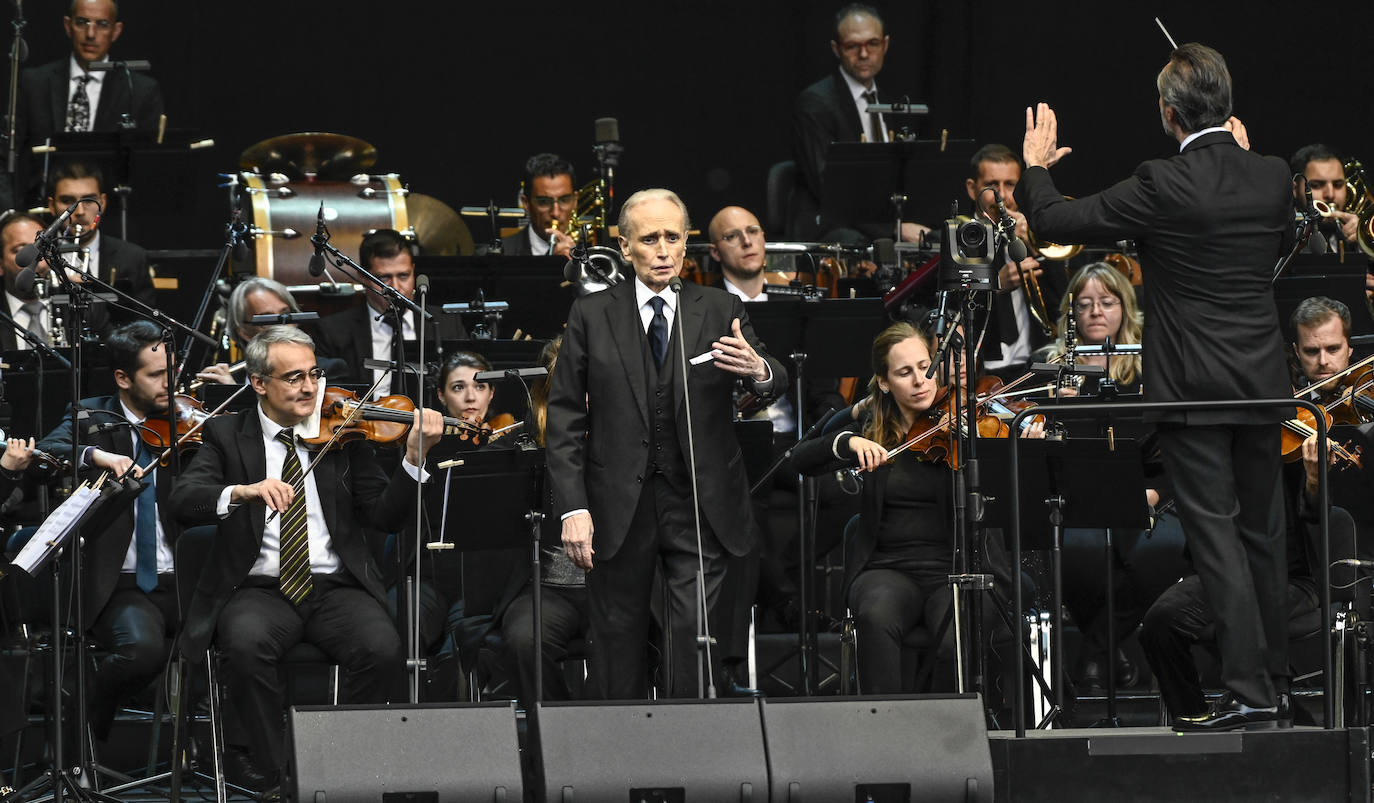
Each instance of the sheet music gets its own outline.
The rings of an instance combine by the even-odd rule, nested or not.
[[[62,542],[72,528],[101,496],[101,492],[88,484],[83,484],[64,502],[51,513],[20,551],[13,562],[16,567],[31,575]]]

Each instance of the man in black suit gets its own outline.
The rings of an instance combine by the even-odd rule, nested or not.
[[[661,565],[668,594],[668,690],[673,697],[697,695],[697,513],[708,617],[719,591],[727,554],[744,555],[754,543],[755,531],[742,455],[733,430],[732,392],[738,380],[765,399],[786,388],[786,371],[778,361],[761,354],[743,303],[720,290],[685,283],[678,294],[669,287],[681,269],[689,226],[686,206],[671,190],[655,189],[634,193],[622,207],[619,224],[621,250],[634,267],[635,278],[575,301],[571,310],[557,369],[553,375],[548,411],[548,463],[566,551],[575,564],[587,570],[592,674],[601,685],[601,696],[613,699],[643,698],[647,688],[645,651],[655,567]],[[690,416],[685,408],[681,352],[689,359]]]
[[[393,333],[393,320],[386,314],[390,303],[381,293],[369,288],[366,294],[366,303],[321,319],[316,328],[317,351],[320,357],[342,360],[350,369],[348,374],[328,377],[331,382],[352,382],[371,385],[382,372],[365,369],[364,360],[395,360],[400,357]],[[365,236],[360,247],[359,262],[363,267],[408,299],[415,299],[416,275],[410,242],[396,230],[380,229]],[[426,350],[429,355],[439,354],[440,339],[466,339],[467,335],[458,319],[431,307],[434,318],[428,325],[426,332]],[[378,388],[378,394],[407,393],[413,379],[394,374]],[[416,341],[415,312],[404,309],[402,317],[403,340]]]
[[[835,17],[835,36],[830,45],[839,69],[801,91],[793,105],[793,152],[800,176],[795,204],[799,239],[813,239],[824,234],[826,239],[866,240],[875,236],[891,236],[891,224],[854,221],[850,224],[860,231],[842,229],[837,232],[821,232],[815,223],[824,197],[823,176],[828,145],[835,142],[889,142],[886,125],[881,115],[866,112],[869,103],[880,103],[876,77],[882,69],[890,41],[878,10],[866,4],[852,3],[840,8]],[[902,228],[902,240],[915,242],[928,228],[908,221]]]
[[[212,555],[196,587],[181,638],[181,652],[194,661],[214,639],[230,665],[230,691],[244,723],[255,763],[268,785],[279,780],[284,761],[283,692],[277,675],[281,657],[301,640],[315,644],[347,672],[345,695],[350,702],[393,702],[404,694],[403,650],[400,637],[387,614],[381,576],[363,536],[363,525],[394,529],[402,522],[414,499],[425,454],[442,434],[442,418],[433,410],[419,410],[406,442],[405,460],[388,481],[369,445],[360,443],[313,456],[300,441],[310,433],[320,378],[311,337],[293,326],[269,326],[249,343],[246,355],[251,382],[260,402],[249,412],[212,419],[204,428],[204,444],[184,474],[172,500],[183,524],[219,524]],[[314,471],[300,478],[314,460]]]
[[[26,293],[20,292],[16,285],[17,276],[21,270],[15,262],[18,252],[27,245],[33,244],[35,236],[45,228],[36,218],[24,213],[17,213],[5,218],[0,227],[0,272],[3,276],[3,303],[0,309],[21,326],[46,340],[50,335],[52,323],[45,307],[32,290]],[[6,351],[31,348],[27,342],[18,336],[10,324],[0,324],[0,351]],[[46,269],[41,265],[34,265],[35,269]]]
[[[1034,351],[1050,343],[1052,339],[1044,330],[1031,310],[1030,303],[1037,286],[1041,295],[1035,300],[1048,322],[1056,321],[1060,301],[1069,278],[1063,262],[1041,261],[1033,256],[1029,256],[1018,265],[1008,260],[999,270],[999,291],[994,298],[987,333],[981,354],[987,371],[1009,382],[1025,373]],[[965,184],[974,214],[996,223],[999,215],[994,194],[987,188],[994,188],[1001,198],[1008,213],[1016,221],[1016,234],[1023,242],[1029,238],[1025,217],[1018,209],[1013,193],[1022,173],[1022,167],[1018,158],[1007,146],[993,143],[982,146],[970,160],[971,173]],[[1035,281],[1023,289],[1022,276]]]
[[[157,471],[133,505],[122,510],[103,530],[85,532],[83,608],[93,638],[110,652],[99,664],[91,691],[90,723],[96,738],[106,739],[120,700],[142,689],[159,674],[167,659],[167,639],[175,633],[178,621],[170,543],[178,532],[169,507],[174,477],[167,471]],[[84,399],[80,404],[87,416],[81,423],[79,458],[85,471],[93,476],[105,470],[121,475],[135,463],[141,467],[154,463],[154,455],[142,444],[140,423],[166,414],[168,404],[166,359],[159,327],[147,321],[134,321],[115,330],[106,340],[106,351],[118,390],[118,395]],[[38,449],[60,456],[72,454],[70,410],[60,425],[39,442]]]
[[[522,186],[521,203],[531,223],[503,239],[503,254],[509,256],[542,256],[552,254],[564,257],[570,257],[572,242],[568,229],[569,222],[576,212],[577,199],[574,167],[571,163],[555,154],[541,153],[529,158],[525,165],[525,178]]]
[[[123,71],[89,72],[89,63],[107,60],[112,45],[123,32],[114,0],[73,0],[63,22],[65,32],[72,44],[71,56],[21,73],[17,136],[20,143],[38,142],[55,133],[67,131],[116,131],[122,129],[126,114],[136,129],[156,129],[164,110],[161,90],[157,81],[141,73]]]
[[[1244,127],[1231,116],[1231,78],[1219,52],[1190,42],[1175,50],[1157,78],[1163,127],[1181,146],[1177,156],[1142,163],[1131,177],[1098,194],[1075,201],[1065,200],[1046,170],[1071,150],[1057,146],[1057,120],[1047,104],[1027,110],[1024,155],[1027,167],[1015,194],[1036,235],[1058,242],[1135,238],[1143,268],[1153,278],[1146,298],[1144,348],[1147,402],[1283,398],[1290,394],[1280,331],[1270,287],[1272,267],[1294,238],[1290,173],[1284,160],[1250,154]],[[1287,682],[1286,571],[1278,422],[1292,416],[1292,408],[1153,412],[1160,448],[1171,477],[1191,556],[1209,603],[1217,617],[1223,679],[1235,701],[1202,717],[1178,717],[1174,726],[1191,731],[1272,726]]]
[[[101,171],[93,165],[78,161],[69,161],[58,166],[54,173],[48,200],[49,212],[55,217],[76,203],[76,208],[68,223],[67,232],[74,237],[81,250],[67,253],[66,258],[69,265],[82,267],[102,280],[131,295],[149,306],[155,306],[155,294],[145,248],[100,231],[101,217],[109,208]],[[93,198],[99,205],[89,202],[77,202]]]

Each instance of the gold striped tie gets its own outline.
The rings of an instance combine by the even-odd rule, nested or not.
[[[295,492],[288,508],[280,520],[279,539],[279,575],[281,591],[293,604],[299,605],[312,591],[311,569],[308,539],[306,494],[302,468],[296,452],[292,430],[282,430],[276,438],[286,446],[286,455],[283,464],[281,479],[292,486]]]

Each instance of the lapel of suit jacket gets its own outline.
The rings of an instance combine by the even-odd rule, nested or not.
[[[117,278],[117,267],[119,260],[120,244],[118,240],[101,231],[100,237],[99,260],[98,270],[101,280],[113,285]]]
[[[239,455],[242,462],[242,475],[248,484],[259,482],[266,477],[265,451],[262,428],[258,416],[257,405],[241,413],[243,421],[238,434]],[[253,526],[252,531],[260,548],[266,517],[266,506],[261,504],[255,504],[249,509]]]
[[[120,116],[127,111],[132,114],[129,102],[130,97],[127,84],[128,78],[120,71],[109,71],[103,80],[101,90],[93,116],[93,130],[118,130]]]
[[[847,122],[846,141],[859,141],[864,130],[861,112],[848,84],[841,71],[837,70],[832,76],[835,99],[838,104],[838,108],[844,110],[843,118]]]
[[[617,350],[635,401],[635,406],[647,428],[650,424],[648,416],[644,353],[647,343],[636,301],[635,283],[633,279],[620,283],[604,292],[612,294],[612,301],[604,308],[611,337],[607,345]]]
[[[56,69],[49,72],[48,79],[48,92],[54,132],[61,132],[65,130],[66,120],[66,108],[71,90],[71,85],[69,73],[70,64],[69,57],[55,64]]]
[[[372,358],[372,319],[377,313],[364,300],[354,322],[354,335],[353,339],[356,349],[355,359],[353,365],[363,383],[370,385],[373,380],[373,373],[364,366],[365,361]]]
[[[678,299],[678,307],[675,317],[680,323],[679,333],[688,360],[706,351],[710,341],[704,325],[707,291],[699,285],[685,282]],[[673,341],[670,358],[667,362],[674,374],[675,380],[681,378],[682,370],[679,347]],[[675,381],[675,407],[680,410],[684,401],[685,391],[680,381]]]

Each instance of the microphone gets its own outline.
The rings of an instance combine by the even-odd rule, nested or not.
[[[669,288],[675,293],[681,293],[683,283],[681,277],[675,276],[669,280]]]
[[[1007,239],[1007,256],[1012,261],[1018,263],[1026,259],[1028,255],[1028,250],[1024,242],[1015,235],[1015,221],[1006,210],[1003,199],[995,187],[989,187],[992,189],[999,213],[999,227],[1003,230],[1003,234]]]
[[[418,274],[415,279],[416,293],[423,298],[427,295],[430,284],[430,280],[427,274]]]
[[[564,279],[571,284],[577,284],[582,276],[588,272],[589,260],[586,242],[583,238],[575,244],[568,261],[564,267]]]
[[[618,119],[611,117],[599,118],[594,120],[595,132],[595,140],[596,144],[601,144],[619,141],[618,126]]]
[[[78,207],[85,199],[83,198],[70,205],[58,218],[36,237],[33,243],[25,245],[17,254],[15,259],[16,265],[24,269],[17,278],[21,280],[25,272],[32,274],[31,267],[35,262],[38,255],[38,242],[43,241],[49,241],[53,239],[75,212]]]
[[[325,260],[323,254],[323,247],[328,242],[328,238],[325,226],[324,209],[324,204],[322,200],[317,217],[317,229],[311,240],[314,246],[314,254],[310,259],[308,265],[309,274],[313,277],[320,277],[325,271]]]

